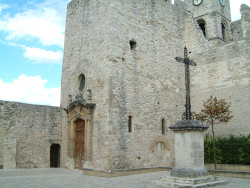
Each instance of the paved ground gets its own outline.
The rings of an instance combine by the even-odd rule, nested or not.
[[[136,175],[125,176],[112,178],[106,178],[100,177],[86,176],[82,175],[80,170],[69,170],[60,168],[62,169],[27,169],[5,170],[0,170],[0,188],[50,188],[54,187],[59,188],[81,188],[118,188],[159,188],[161,187],[152,183],[154,180],[158,180],[162,177],[169,176],[169,172],[160,171],[160,172],[147,173]],[[231,182],[227,185],[221,186],[217,186],[217,188],[250,188],[250,179],[229,178],[221,177],[221,179],[225,179]]]

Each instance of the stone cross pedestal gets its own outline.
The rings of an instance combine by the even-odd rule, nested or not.
[[[209,175],[204,165],[204,138],[203,133],[208,127],[200,122],[198,121],[193,121],[189,120],[187,121],[182,121],[178,122],[173,126],[169,128],[174,131],[175,135],[175,167],[171,172],[171,176],[178,177],[185,177],[194,178]]]
[[[214,176],[209,176],[207,171],[204,165],[204,138],[203,133],[208,127],[200,122],[191,120],[181,121],[176,123],[175,125],[170,127],[175,133],[175,166],[172,171],[169,178],[162,178],[161,180],[153,182],[159,185],[166,187],[172,187],[176,188],[183,187],[187,188],[202,187],[208,187],[220,185],[228,183],[228,181],[219,181],[219,178]]]

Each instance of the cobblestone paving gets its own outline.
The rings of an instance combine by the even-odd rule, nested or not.
[[[69,170],[60,168],[62,169],[27,169],[5,170],[0,170],[0,188],[50,188],[54,187],[59,188],[64,188],[68,187],[77,188],[108,188],[112,187],[117,188],[160,188],[161,186],[156,185],[152,182],[159,179],[163,177],[169,176],[170,172],[164,172],[164,171],[134,175],[117,177],[113,178],[109,178],[89,176],[82,175],[80,170]],[[231,178],[221,177],[221,179],[230,181],[229,185],[217,186],[217,188],[250,188],[250,180],[248,179]]]

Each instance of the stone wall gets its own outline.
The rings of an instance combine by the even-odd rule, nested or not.
[[[247,135],[250,134],[249,127],[249,118],[250,114],[249,101],[249,84],[250,80],[249,76],[250,58],[250,50],[249,37],[242,38],[241,21],[234,22],[231,24],[232,28],[232,41],[230,41],[220,45],[216,45],[206,40],[194,19],[187,17],[192,17],[192,14],[187,15],[185,21],[185,35],[184,33],[185,42],[189,52],[189,58],[195,61],[197,65],[196,67],[190,67],[191,83],[191,99],[192,111],[199,112],[203,107],[203,101],[205,101],[212,95],[217,96],[218,99],[225,98],[227,102],[232,103],[231,110],[234,117],[229,123],[225,123],[215,126],[215,131],[216,135],[222,135],[226,136],[232,134],[238,135],[239,134],[243,134]],[[211,134],[211,128],[205,132]]]
[[[128,1],[126,4],[121,1],[113,1],[112,5],[112,19],[110,35],[114,45],[110,45],[112,55],[118,62],[112,62],[110,69],[110,101],[109,112],[110,118],[109,127],[110,133],[109,142],[113,144],[110,150],[110,164],[112,169],[131,168],[154,166],[169,166],[173,165],[173,134],[168,128],[181,118],[182,108],[184,101],[184,85],[183,81],[184,71],[181,64],[175,61],[175,55],[182,56],[184,44],[182,40],[183,14],[182,9],[164,1]],[[161,122],[163,118],[166,123],[166,132],[162,135],[161,126]],[[132,122],[132,129],[130,133],[128,129],[129,116],[131,116]],[[136,47],[132,50],[130,46],[130,41],[136,42]]]
[[[5,139],[4,137],[3,150],[3,167],[5,169],[16,169],[16,138],[14,137],[6,137]]]
[[[245,131],[248,127],[247,116],[250,110],[246,105],[248,88],[246,84],[248,80],[246,74],[248,63],[248,52],[249,44],[244,40],[226,44],[221,46],[216,46],[206,40],[192,14],[185,11],[185,6],[181,3],[177,6],[172,5],[169,1],[148,0],[142,1],[136,0],[126,1],[118,0],[96,1],[77,0],[69,2],[68,6],[62,84],[61,106],[66,108],[79,91],[78,78],[83,73],[86,78],[86,85],[82,95],[87,99],[87,91],[91,91],[92,99],[91,103],[96,104],[93,114],[93,149],[92,164],[85,165],[86,168],[105,169],[103,170],[155,166],[172,166],[174,161],[173,144],[173,133],[167,128],[180,120],[185,108],[184,64],[175,61],[176,56],[183,57],[183,50],[184,46],[188,47],[190,58],[197,62],[197,67],[191,67],[193,108],[196,112],[201,108],[203,100],[216,92],[218,98],[222,97],[235,101],[232,107],[235,118],[230,122],[232,129],[225,128],[226,132],[237,133],[241,130]],[[68,153],[72,152],[67,145],[67,138],[68,115],[64,111],[63,118],[63,125],[64,155],[63,159],[67,159],[68,166],[72,166],[74,160],[69,158]],[[162,135],[161,124],[163,118],[165,120],[166,132]],[[242,91],[242,97],[238,101],[236,90]],[[217,20],[219,24],[213,27],[216,31],[221,24],[221,20]],[[241,105],[245,105],[242,112],[237,111]],[[129,131],[129,116],[131,120],[131,131]],[[230,12],[224,12],[226,17],[230,17]],[[209,10],[214,9],[210,3]],[[213,19],[210,25],[216,24]],[[236,66],[232,70],[231,65]]]
[[[231,34],[232,40],[240,40],[238,39],[242,38],[243,34],[241,28],[241,20],[237,20],[239,21],[232,22],[231,25]]]
[[[50,167],[50,145],[53,143],[57,143],[61,144],[61,109],[57,107],[35,105],[4,101],[0,101],[0,166],[3,166],[5,168],[27,168]]]
[[[93,157],[92,155],[93,165],[89,164],[88,168],[105,169],[109,169],[108,158],[109,157],[108,148],[113,146],[108,144],[109,133],[108,135],[109,113],[109,84],[110,80],[109,75],[109,66],[110,64],[107,59],[112,58],[108,52],[109,45],[112,44],[112,40],[109,40],[109,23],[111,22],[110,15],[110,0],[105,1],[101,0],[92,1],[82,0],[77,1],[72,1],[68,4],[67,19],[65,35],[65,40],[64,57],[62,77],[61,104],[61,108],[66,108],[72,102],[71,97],[74,98],[78,93],[78,79],[79,75],[84,74],[86,79],[86,83],[83,92],[84,99],[86,96],[86,91],[90,90],[92,94],[92,102],[97,104],[94,110],[93,141]],[[68,115],[65,110],[63,113],[63,148],[62,148],[64,164],[68,167],[74,166],[74,159],[68,155],[75,151],[69,151],[69,138],[67,134],[67,130],[69,125]]]
[[[218,46],[210,43],[204,36],[191,12],[186,12],[187,6],[182,2],[176,0],[178,6],[172,5],[170,1],[156,0],[97,0],[93,1],[83,0],[72,0],[68,5],[61,93],[61,108],[0,101],[0,165],[7,168],[50,167],[50,145],[56,143],[61,145],[61,167],[74,168],[74,121],[80,118],[84,118],[83,112],[84,108],[78,106],[72,114],[68,114],[67,109],[79,92],[94,106],[90,111],[86,120],[90,134],[85,136],[92,142],[87,144],[89,162],[84,164],[84,168],[105,170],[159,166],[174,166],[174,136],[172,131],[168,128],[181,119],[185,103],[184,64],[176,61],[175,56],[183,57],[183,48],[187,45],[189,57],[197,63],[197,67],[191,67],[191,78],[192,106],[194,111],[198,112],[202,107],[202,101],[208,99],[211,94],[224,99],[232,103],[232,109],[234,117],[228,124],[216,125],[215,130],[217,135],[242,134],[249,134],[249,69],[250,49],[249,40],[241,39]],[[82,74],[86,79],[83,91],[79,91]],[[210,20],[212,27],[215,20]],[[213,8],[210,1],[209,9]],[[234,28],[240,27],[236,23]],[[225,11],[226,16],[231,15]]]
[[[231,108],[233,119],[228,123],[224,123],[219,125],[215,125],[215,131],[216,135],[242,134],[246,135],[250,134],[249,124],[250,108],[249,102],[250,100],[249,96],[250,90],[249,84],[250,82],[249,72],[250,64],[250,45],[249,40],[240,39],[221,46],[219,46],[207,49],[197,54],[192,53],[192,58],[196,61],[197,65],[191,72],[192,77],[191,84],[193,111],[199,112],[202,107],[203,109],[203,101],[205,101],[212,95],[216,96],[218,99],[225,98],[227,102],[232,103]],[[207,131],[211,133],[211,128]]]
[[[92,97],[92,103],[96,104],[93,117],[93,148],[92,167],[96,169],[108,169],[133,168],[147,166],[171,166],[173,162],[173,133],[167,128],[179,120],[184,109],[184,72],[183,65],[175,60],[176,55],[182,56],[184,47],[183,32],[184,17],[182,9],[173,5],[168,1],[123,1],[117,0],[115,1],[78,1],[71,1],[68,6],[62,85],[62,107],[66,108],[69,103],[69,94],[73,97],[77,95],[78,91],[77,79],[80,74],[84,74],[86,78],[86,84],[83,94],[86,98],[86,91],[91,89]],[[132,132],[128,131],[128,116],[132,116]],[[166,133],[162,135],[161,124],[163,118],[165,121]],[[67,115],[65,112],[63,123],[64,128],[68,126]],[[135,49],[131,49],[131,41],[136,43]],[[63,134],[63,140],[67,140],[67,134]],[[165,150],[165,155],[161,155]]]

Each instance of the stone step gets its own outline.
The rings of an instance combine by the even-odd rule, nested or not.
[[[206,177],[194,178],[179,178],[175,177],[165,178],[161,180],[175,183],[177,183],[189,184],[194,185],[204,183],[210,182],[214,182],[219,180],[219,177],[215,176],[204,176]]]
[[[211,187],[215,186],[228,184],[229,182],[225,180],[221,180],[221,181],[210,182],[196,185],[193,185],[192,188],[202,188]]]
[[[172,188],[203,188],[212,187],[220,185],[228,184],[228,181],[223,181],[211,182],[200,184],[194,185],[186,184],[176,183],[170,182],[158,181],[154,181],[155,184],[158,185],[165,187]]]
[[[229,183],[228,181],[220,181],[218,176],[206,176],[208,177],[194,178],[181,178],[173,177],[161,179],[153,182],[157,185],[161,185],[165,187],[176,188],[192,188],[211,187],[219,185],[221,185]]]

